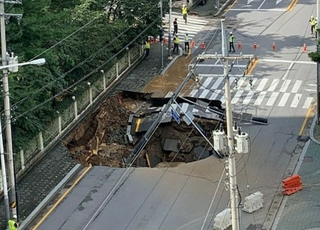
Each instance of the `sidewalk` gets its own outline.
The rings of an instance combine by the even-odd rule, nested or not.
[[[277,230],[305,230],[309,229],[315,230],[320,229],[320,197],[319,193],[320,189],[320,125],[315,125],[316,117],[315,116],[310,128],[310,139],[306,144],[300,157],[295,173],[299,174],[302,179],[303,189],[300,191],[290,196],[286,196],[283,200],[282,204],[278,212],[276,220],[272,229]]]

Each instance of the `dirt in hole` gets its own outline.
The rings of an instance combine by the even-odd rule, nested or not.
[[[129,156],[145,133],[145,132],[134,133],[135,142],[130,145],[127,135],[127,130],[129,115],[135,113],[138,107],[152,107],[152,104],[146,102],[146,98],[139,98],[125,97],[122,95],[118,95],[109,98],[88,118],[80,124],[65,140],[66,145],[73,159],[79,163],[86,165],[91,164],[95,166],[125,167],[124,159]],[[139,155],[134,166],[147,167],[149,162],[152,167],[172,167],[180,164],[194,161],[200,158],[205,158],[213,153],[208,149],[202,149],[207,145],[206,141],[192,125],[189,126],[182,121],[178,125],[172,118],[172,122],[161,124],[152,136],[148,143]],[[195,121],[209,136],[211,131],[216,127],[218,121],[196,118]],[[177,149],[173,151],[165,147],[165,141],[176,144]],[[138,112],[133,116],[137,117]]]

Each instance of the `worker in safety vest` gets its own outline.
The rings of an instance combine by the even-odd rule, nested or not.
[[[174,46],[173,51],[174,53],[176,49],[177,53],[179,53],[179,45],[180,41],[177,33],[174,38]]]
[[[17,216],[15,215],[13,215],[13,218],[8,221],[8,224],[9,230],[17,230],[18,228],[17,220]]]
[[[185,20],[185,24],[187,24],[187,18],[188,10],[186,5],[183,5],[182,10],[183,19]]]
[[[189,42],[190,40],[188,34],[186,34],[185,37],[185,52],[189,52]]]
[[[232,52],[235,52],[234,43],[234,37],[232,32],[230,32],[229,35],[229,51],[230,53],[232,48]]]
[[[145,41],[145,59],[148,59],[151,45],[150,40],[149,39]]]
[[[313,17],[312,15],[309,21],[311,26],[311,34],[314,34],[314,32],[317,22],[315,18],[314,19],[314,15]]]

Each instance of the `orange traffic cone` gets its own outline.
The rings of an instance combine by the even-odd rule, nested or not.
[[[203,40],[201,44],[201,49],[205,49],[205,44]]]
[[[307,51],[307,47],[305,43],[304,42],[303,48],[303,52],[306,52]]]
[[[272,48],[274,50],[276,50],[276,46],[274,42],[273,41]]]
[[[190,47],[193,48],[195,47],[195,43],[193,39],[191,41]]]
[[[254,42],[253,47],[253,49],[257,49],[257,45],[256,42]]]
[[[238,49],[241,49],[242,47],[242,46],[241,42],[238,42]]]

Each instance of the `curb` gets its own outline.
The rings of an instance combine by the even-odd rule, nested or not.
[[[222,11],[226,9],[229,4],[235,0],[228,0],[221,6],[223,7],[220,7],[217,13],[212,16],[215,17],[216,17],[220,15]]]
[[[28,215],[28,216],[22,223],[19,227],[20,230],[27,229],[28,227],[32,222],[39,214],[44,208],[51,201],[52,197],[56,195],[61,188],[67,183],[70,178],[76,174],[81,166],[80,164],[77,164],[59,183],[41,202],[32,212],[32,213]]]
[[[316,123],[317,116],[314,116],[314,118],[310,128],[310,137],[312,140],[314,142],[320,145],[320,143],[314,136],[314,130]]]
[[[174,64],[177,59],[183,55],[183,51],[181,47],[179,45],[179,55],[175,56],[166,67],[162,70],[160,74],[163,75],[164,75],[167,70]]]

